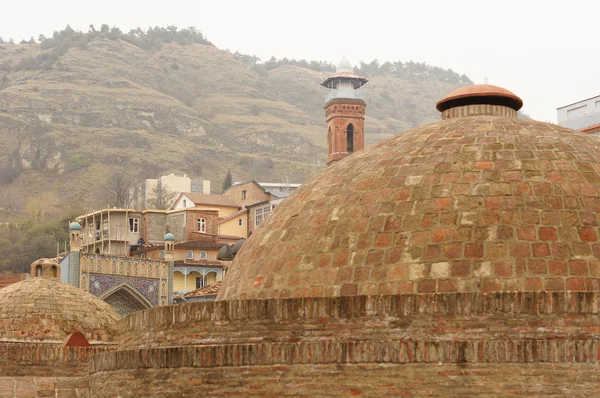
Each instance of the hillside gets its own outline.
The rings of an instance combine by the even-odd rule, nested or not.
[[[211,179],[216,189],[229,168],[236,179],[289,180],[301,182],[324,167],[325,149],[323,98],[325,92],[318,84],[330,73],[284,64],[263,74],[213,45],[167,43],[156,49],[143,49],[126,41],[97,38],[82,47],[70,47],[54,61],[39,68],[16,67],[31,57],[42,59],[51,51],[38,45],[0,44],[0,222],[16,220],[25,215],[60,216],[73,207],[89,209],[108,205],[104,185],[112,171],[121,170],[138,179],[174,172]],[[457,86],[433,78],[418,80],[403,79],[389,74],[377,74],[366,87],[367,101],[366,141],[368,145],[414,126],[438,119],[432,98],[438,98]]]

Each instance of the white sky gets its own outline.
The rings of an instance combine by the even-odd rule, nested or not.
[[[351,62],[378,60],[425,62],[467,74],[475,83],[483,83],[486,74],[490,83],[502,86],[522,97],[525,103],[523,110],[536,119],[556,122],[556,107],[600,94],[598,20],[600,0],[510,0],[500,1],[472,0],[372,0],[366,1],[342,0],[194,0],[157,1],[153,0],[105,0],[92,2],[88,0],[0,0],[0,37],[18,40],[41,34],[49,35],[69,24],[75,29],[86,30],[89,24],[99,26],[103,23],[119,27],[124,31],[137,27],[176,25],[180,27],[196,26],[219,48],[257,55],[264,60],[272,56],[337,62],[344,52]]]

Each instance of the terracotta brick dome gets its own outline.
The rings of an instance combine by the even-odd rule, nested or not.
[[[112,342],[116,333],[116,323],[119,318],[110,305],[82,290],[53,278],[35,277],[8,286],[0,290],[0,342],[32,342],[43,341],[49,343],[62,343],[71,333],[82,332],[91,344]]]
[[[504,105],[459,104],[461,108],[478,107],[489,115],[466,116],[450,113],[447,119],[405,132],[352,155],[306,183],[286,199],[244,245],[223,282],[218,299],[336,296],[412,293],[534,291],[591,291],[600,289],[600,244],[599,240],[600,184],[600,148],[598,139],[551,124],[502,116]]]

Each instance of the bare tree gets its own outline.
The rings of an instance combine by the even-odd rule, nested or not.
[[[169,191],[167,185],[162,183],[160,179],[158,179],[157,184],[152,190],[152,194],[154,197],[151,203],[152,208],[159,210],[165,210],[169,208],[172,204],[175,198],[177,193]]]
[[[119,208],[127,208],[131,205],[132,199],[132,181],[130,177],[123,172],[113,172],[109,178],[105,186],[105,189],[108,195],[109,205]]]

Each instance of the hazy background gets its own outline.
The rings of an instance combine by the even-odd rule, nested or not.
[[[425,62],[466,74],[477,83],[483,83],[486,74],[490,83],[508,88],[524,99],[524,111],[539,120],[556,122],[556,108],[600,93],[597,76],[598,48],[597,20],[600,10],[600,1],[572,1],[510,0],[495,2],[476,0],[387,1],[319,0],[285,1],[280,0],[196,1],[173,0],[166,2],[131,0],[92,2],[69,0],[8,2],[3,0],[0,4],[0,37],[18,41],[43,34],[48,36],[70,24],[74,29],[87,30],[89,24],[117,26],[125,32],[138,26],[144,29],[156,25],[194,26],[202,30],[217,47],[259,56],[264,60],[272,56],[337,62],[344,52],[351,62],[368,61],[377,58],[380,62],[397,60]]]

